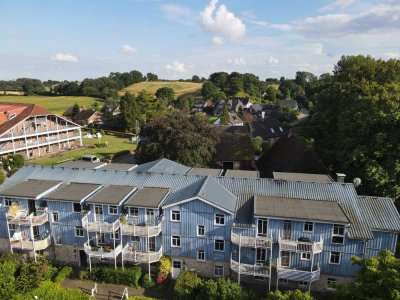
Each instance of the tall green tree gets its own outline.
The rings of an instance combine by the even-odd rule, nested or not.
[[[220,125],[228,125],[229,123],[229,111],[225,108],[224,108],[221,113],[220,120]]]
[[[214,94],[218,92],[218,90],[216,86],[211,81],[207,81],[203,83],[201,93],[202,93],[203,99],[207,100],[212,98]]]
[[[161,87],[156,91],[155,95],[157,98],[158,99],[164,99],[168,101],[168,102],[172,102],[174,99],[174,97],[175,93],[173,89],[168,87]]]
[[[150,81],[156,81],[158,80],[158,76],[155,74],[151,73],[147,73],[147,80]]]

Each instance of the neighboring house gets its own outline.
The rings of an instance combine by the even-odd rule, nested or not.
[[[280,115],[281,111],[281,109],[278,105],[272,104],[253,104],[248,110],[249,113],[257,117],[262,119],[268,116],[276,117]]]
[[[244,126],[244,121],[241,119],[239,117],[236,113],[230,112],[229,113],[229,123],[223,125],[236,126]],[[220,117],[212,124],[215,125],[221,125],[221,117]]]
[[[400,231],[400,215],[391,199],[357,195],[354,185],[337,182],[311,181],[312,177],[297,177],[293,180],[253,178],[251,173],[245,178],[198,175],[186,174],[190,168],[164,159],[144,166],[140,165],[132,171],[120,170],[99,170],[50,166],[24,166],[0,186],[0,252],[16,251],[37,259],[37,253],[46,253],[50,259],[66,264],[91,267],[96,263],[108,263],[118,267],[131,263],[140,264],[148,270],[165,254],[172,259],[172,277],[176,278],[181,270],[193,270],[206,277],[230,277],[241,282],[246,281],[270,288],[296,288],[320,291],[331,290],[333,285],[352,281],[359,268],[351,263],[352,256],[373,257],[385,248],[395,252],[397,236]]]
[[[251,107],[252,104],[250,98],[246,98],[234,97],[233,98],[229,98],[224,100],[221,100],[214,105],[214,115],[219,115],[223,109],[227,108],[226,109],[231,112],[238,112],[241,110],[245,110]]]
[[[316,155],[305,143],[289,132],[289,134],[278,139],[269,150],[258,159],[256,163],[258,170],[260,171],[261,177],[273,178],[273,172],[309,173],[312,174],[328,174],[327,169]]]
[[[100,112],[104,114],[105,113],[111,114],[112,115],[116,115],[120,114],[120,108],[119,104],[106,104],[101,108]]]
[[[88,110],[81,110],[74,118],[73,116],[73,121],[80,124],[86,124],[84,125],[94,124],[98,124],[102,122],[102,117],[100,113],[96,111],[91,109],[86,109]]]
[[[0,156],[10,154],[21,154],[26,158],[40,157],[58,152],[64,149],[69,149],[77,144],[82,145],[81,129],[80,126],[41,107],[35,104],[0,103]]]
[[[293,99],[284,99],[280,101],[282,106],[283,107],[287,107],[293,110],[299,110],[299,106],[297,101]]]
[[[191,112],[194,113],[199,112],[203,112],[204,108],[204,102],[196,102],[193,106]]]
[[[284,127],[279,121],[271,117],[267,117],[263,119],[258,119],[248,123],[252,137],[254,138],[258,136],[262,137],[264,143],[269,147],[270,147],[280,138],[288,134]]]

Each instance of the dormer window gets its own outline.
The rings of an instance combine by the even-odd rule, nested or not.
[[[345,227],[344,225],[340,225],[334,224],[333,226],[332,243],[335,244],[343,244],[344,242],[345,231]]]

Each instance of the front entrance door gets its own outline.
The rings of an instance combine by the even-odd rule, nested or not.
[[[156,237],[149,237],[149,251],[151,252],[155,252],[156,250],[155,251],[156,247]]]
[[[172,263],[172,278],[177,278],[179,274],[182,269],[182,262],[177,260],[173,260]]]
[[[84,250],[79,250],[80,266],[85,267],[87,266],[87,256]]]
[[[268,220],[266,219],[258,219],[258,236],[263,236],[263,237],[267,236],[267,230]]]
[[[155,225],[154,218],[154,210],[152,209],[146,209],[146,223],[149,225]]]

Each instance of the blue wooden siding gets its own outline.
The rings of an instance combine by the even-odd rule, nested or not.
[[[112,223],[119,219],[122,213],[122,206],[103,204],[94,204],[90,203],[89,205],[90,211],[89,220],[90,222],[94,222],[95,206],[101,206],[103,211],[103,221],[105,222]],[[118,213],[116,215],[112,214],[109,213],[109,208],[110,206],[114,206],[117,207],[117,211]]]

